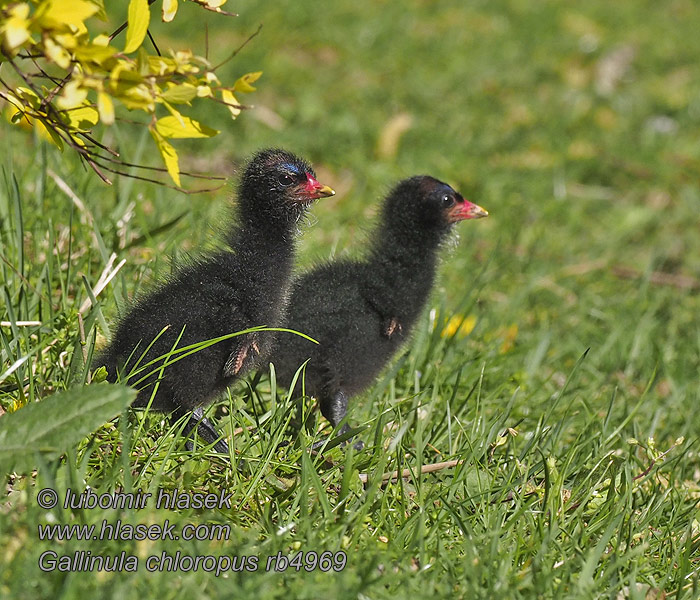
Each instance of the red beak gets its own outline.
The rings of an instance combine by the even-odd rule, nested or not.
[[[311,175],[307,172],[307,181],[303,188],[304,191],[308,198],[316,199],[335,195],[335,191],[328,186],[320,183]]]
[[[455,205],[449,212],[449,222],[454,223],[462,220],[482,218],[488,216],[488,212],[481,207],[465,199],[464,201]]]

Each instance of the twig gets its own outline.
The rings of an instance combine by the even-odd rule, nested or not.
[[[211,7],[204,3],[198,0],[192,0],[202,8],[225,16],[237,17],[240,15],[237,13],[232,13],[225,11],[220,8],[216,7]]]
[[[110,33],[109,40],[110,42],[120,33],[128,26],[128,22],[123,22],[111,35]]]
[[[680,274],[676,274],[658,271],[650,272],[649,280],[652,284],[659,285],[666,285],[682,289],[696,289],[700,288],[700,280],[690,276]],[[613,266],[612,271],[618,277],[628,279],[636,279],[644,277],[643,273],[635,269],[622,266]]]
[[[158,180],[137,175],[117,170],[96,161],[95,162],[108,172],[138,180],[154,183],[165,187],[179,191],[188,195],[199,193],[216,191],[222,188],[224,184],[218,186],[213,188],[205,188],[194,190],[188,190],[184,188],[166,183]]]
[[[148,37],[152,44],[158,56],[162,56],[161,52],[156,44],[154,39],[149,29],[148,28],[147,33]]]
[[[79,135],[96,146],[109,153],[115,157],[119,157],[119,153],[104,145],[99,142],[86,133],[84,132],[79,132],[78,135]]]
[[[248,105],[236,104],[227,102],[221,99],[213,97],[209,97],[208,99],[225,105],[229,107],[235,108],[241,110],[248,110],[252,108],[252,106]],[[224,89],[230,89],[228,88],[221,88]]]
[[[594,260],[567,266],[560,271],[561,276],[574,276],[583,275],[593,271],[601,270],[607,266],[607,261],[601,259],[599,260]]]
[[[166,173],[168,169],[161,167],[157,167],[135,164],[122,161],[118,161],[95,153],[94,156],[100,159],[122,166]],[[179,174],[193,178],[201,179],[225,181],[226,177],[221,176],[205,175],[191,173],[180,170]]]
[[[219,64],[212,69],[212,71],[215,71],[222,66],[231,60],[251,41],[259,34],[263,26],[264,25],[260,24],[255,32],[248,37],[231,55]]]
[[[95,172],[102,181],[109,185],[112,185],[112,181],[105,176],[100,169],[97,165],[98,165],[89,154],[85,153],[86,154],[81,155],[84,161],[88,163],[89,165]],[[105,168],[105,170],[110,170]]]
[[[454,460],[430,464],[422,466],[420,472],[423,474],[435,472],[445,469],[452,468],[464,462],[462,458],[458,460]],[[385,483],[391,480],[395,480],[399,478],[408,478],[414,475],[413,469],[407,468],[400,472],[398,471],[389,472],[382,475],[382,483]],[[369,480],[370,474],[362,473],[358,475],[363,484],[367,484]]]
[[[73,75],[73,70],[71,69],[61,81],[51,90],[47,96],[43,98],[40,104],[40,109],[45,111],[47,106],[51,103],[56,94],[63,88],[68,81]],[[45,74],[43,70],[39,67],[41,72]]]
[[[74,133],[71,128],[62,122],[61,115],[50,102],[46,107],[46,116],[29,114],[28,115],[41,120],[50,114],[52,118],[50,123],[51,129],[85,161],[105,183],[111,185],[111,181],[102,173],[91,158],[88,150],[75,142],[72,137]],[[41,97],[43,93],[34,86],[33,82],[17,66],[11,58],[8,61],[16,72],[35,94],[37,97]],[[5,82],[0,79],[0,83],[8,89],[12,90]],[[20,111],[27,117],[27,111],[24,108]]]
[[[43,76],[52,81],[54,84],[59,85],[61,82],[54,77],[45,72],[43,68],[37,62],[35,58],[32,58],[32,62]],[[37,76],[39,75],[34,75]]]

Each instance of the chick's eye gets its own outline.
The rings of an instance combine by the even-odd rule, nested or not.
[[[288,186],[292,184],[293,180],[292,176],[286,173],[284,173],[279,176],[278,180],[280,184],[284,186]]]
[[[441,198],[441,204],[446,207],[451,205],[454,204],[454,200],[452,196],[448,194],[444,194]]]

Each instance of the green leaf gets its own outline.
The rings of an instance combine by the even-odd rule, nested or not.
[[[163,136],[153,127],[149,126],[149,129],[156,144],[169,174],[171,178],[178,187],[181,187],[179,172],[179,163],[178,156],[173,146],[163,138]]]
[[[35,453],[39,452],[48,460],[58,457],[105,423],[117,416],[133,401],[137,391],[122,385],[100,384],[77,388],[51,396],[40,402],[31,403],[16,412],[3,415],[0,419],[0,473],[30,471],[35,465]]]
[[[167,116],[158,120],[155,125],[157,132],[165,138],[198,138],[211,137],[218,134],[219,131],[206,126],[186,116],[181,116],[181,120],[174,116]]]
[[[256,90],[257,89],[251,85],[262,75],[262,71],[248,73],[240,77],[234,84],[233,91],[237,92],[241,92],[248,93]]]
[[[79,60],[85,62],[92,62],[107,68],[105,64],[106,63],[113,60],[118,51],[115,47],[107,45],[108,46],[102,46],[95,44],[90,44],[88,45],[78,45],[74,51],[75,57]]]
[[[96,109],[89,105],[84,105],[76,108],[62,111],[62,114],[66,116],[71,126],[79,130],[89,130],[92,126],[96,125],[99,120],[100,115]]]
[[[169,102],[177,104],[189,102],[197,96],[197,87],[188,83],[184,83],[169,88],[167,91],[161,94],[161,98]]]
[[[150,13],[148,0],[130,0],[128,11],[128,25],[126,37],[126,44],[124,49],[124,53],[129,53],[133,52],[140,47],[146,35],[150,21]]]

